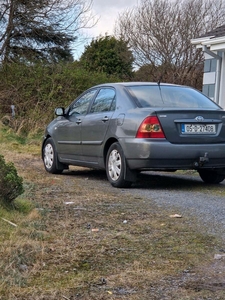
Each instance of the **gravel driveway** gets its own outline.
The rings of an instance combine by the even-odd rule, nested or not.
[[[167,207],[171,209],[176,213],[183,216],[191,215],[197,219],[200,226],[201,230],[205,231],[210,234],[216,235],[225,240],[225,181],[218,185],[208,185],[202,182],[197,173],[185,174],[186,175],[175,173],[154,173],[147,172],[140,174],[138,183],[134,185],[130,191],[126,190],[126,192],[131,193],[144,198],[153,200],[159,207],[165,208]]]
[[[142,198],[153,201],[160,207],[163,209],[169,208],[176,214],[182,215],[184,217],[192,216],[196,219],[196,226],[199,226],[198,230],[204,233],[215,235],[225,241],[225,179],[222,183],[213,185],[204,183],[200,178],[197,172],[193,171],[179,172],[170,173],[166,172],[143,172],[139,174],[137,182],[127,189],[121,189],[113,188],[107,180],[106,175],[104,171],[86,169],[86,168],[71,167],[71,169],[65,172],[66,177],[70,175],[84,179],[88,179],[90,188],[98,186],[101,190],[102,188],[106,194],[108,190],[113,191],[120,197],[131,194],[137,198]],[[42,173],[44,169],[41,161],[37,159],[37,165]]]
[[[196,224],[202,232],[215,235],[225,240],[225,179],[221,184],[212,185],[204,183],[200,178],[197,172],[193,171],[169,173],[167,172],[143,172],[139,174],[137,183],[133,184],[131,188],[127,189],[121,189],[113,188],[107,180],[105,172],[103,171],[80,168],[75,167],[75,172],[71,166],[71,169],[65,172],[65,174],[74,176],[83,179],[89,179],[89,185],[103,189],[106,194],[109,189],[122,197],[127,194],[127,195],[131,194],[138,198],[142,198],[149,199],[157,204],[157,206],[163,209],[170,208],[175,213],[186,217],[190,216],[196,219]],[[37,157],[36,166],[42,173],[44,169],[42,162]]]
[[[225,239],[225,179],[222,183],[214,185],[206,184],[201,180],[197,172],[191,171],[184,174],[176,172],[175,173],[153,172],[144,172],[139,174],[138,180],[130,189],[116,189],[110,186],[107,180],[104,172],[94,171],[88,171],[83,173],[79,173],[82,177],[87,175],[94,185],[98,185],[107,191],[110,188],[123,197],[130,194],[138,198],[142,198],[149,199],[157,204],[157,206],[163,209],[169,208],[176,214],[182,215],[184,217],[190,216],[196,218],[196,226],[199,226],[198,230],[210,234],[215,235],[220,238]]]

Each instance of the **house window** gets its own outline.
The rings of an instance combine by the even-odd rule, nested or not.
[[[205,73],[210,72],[215,72],[216,70],[217,63],[217,59],[213,59],[215,58],[211,59],[206,59],[204,63],[204,71]]]
[[[206,84],[204,85],[203,86],[203,92],[202,90],[203,94],[204,94],[208,97],[212,99],[214,99],[215,95],[215,84]]]

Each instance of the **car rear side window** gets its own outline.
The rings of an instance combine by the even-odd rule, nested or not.
[[[83,95],[77,100],[73,103],[69,111],[69,114],[70,116],[74,114],[86,114],[89,107],[90,103],[92,100],[97,91],[97,89],[92,89],[94,90],[89,91]]]
[[[108,88],[103,88],[102,90],[101,88],[95,99],[92,105],[90,112],[91,113],[103,112],[115,110],[115,96],[116,94],[114,89]]]
[[[172,86],[165,86],[161,85],[149,86],[145,85],[141,86],[133,86],[127,88],[131,94],[139,103],[141,107],[160,107],[195,108],[205,108],[218,109],[219,107],[212,101],[204,95],[198,91],[194,89],[188,87]]]

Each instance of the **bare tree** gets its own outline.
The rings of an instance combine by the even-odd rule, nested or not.
[[[198,70],[202,64],[203,58],[201,51],[199,51],[191,44],[190,40],[225,23],[225,4],[223,0],[142,0],[139,6],[127,10],[120,14],[116,23],[115,31],[115,35],[128,41],[129,45],[133,51],[136,65],[139,67],[150,65],[151,80],[156,76],[163,75],[164,81],[195,85],[192,81],[195,76],[199,77]]]
[[[39,59],[44,57],[50,60],[64,58],[66,59],[71,58],[71,51],[70,47],[72,42],[76,40],[80,29],[84,28],[91,27],[95,24],[95,19],[90,12],[92,0],[5,0],[0,0],[0,61],[6,61],[21,60],[21,58],[27,60],[34,58]]]

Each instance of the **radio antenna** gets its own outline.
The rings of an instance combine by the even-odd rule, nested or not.
[[[158,82],[157,83],[159,87],[162,79],[162,76],[160,76]]]

